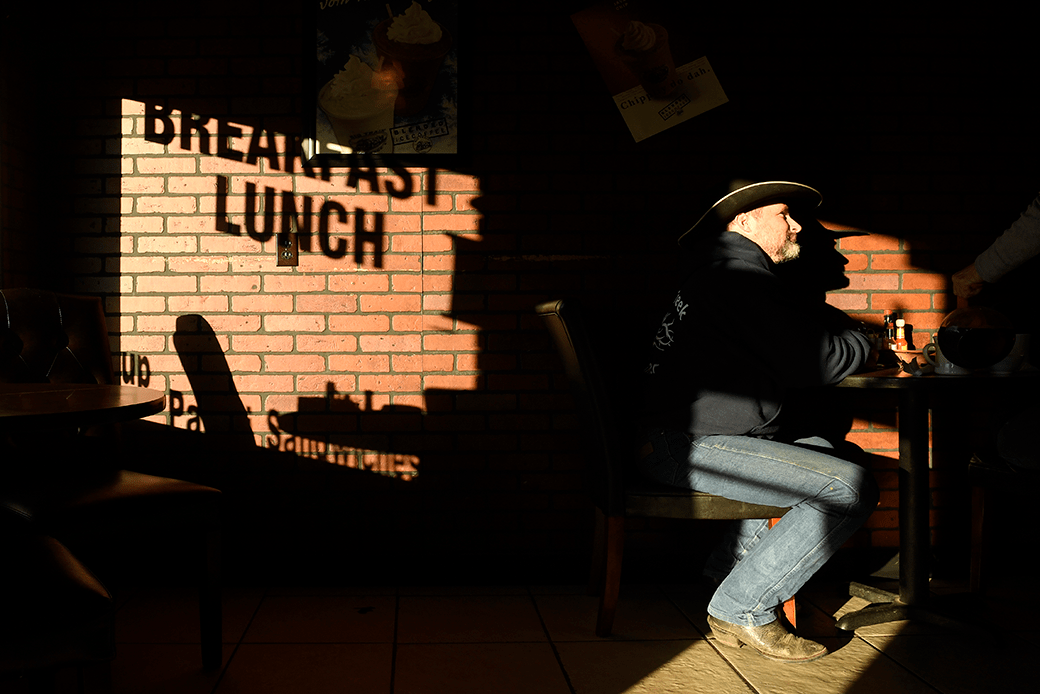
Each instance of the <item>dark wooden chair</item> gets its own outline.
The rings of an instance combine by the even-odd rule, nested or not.
[[[600,596],[596,635],[605,637],[611,634],[619,593],[626,517],[714,520],[755,519],[777,519],[790,509],[749,504],[699,492],[657,484],[633,473],[637,444],[630,440],[615,406],[605,389],[603,376],[582,310],[575,300],[556,300],[539,305],[536,310],[547,326],[561,359],[582,419],[589,458],[587,481],[596,516],[590,590]],[[784,605],[785,616],[795,625],[794,599]],[[625,401],[632,402],[631,388],[624,388]],[[632,383],[638,374],[632,374]]]
[[[20,680],[26,685],[25,692],[55,692],[57,671],[66,667],[100,666],[103,687],[110,686],[108,663],[114,656],[113,601],[105,587],[67,548],[53,538],[33,532],[30,525],[11,518],[0,517],[0,548],[6,565],[0,572],[0,683],[0,691]]]
[[[133,471],[134,461],[147,459],[149,450],[124,450],[115,430],[49,432],[45,438],[30,432],[6,437],[0,469],[0,520],[25,524],[31,532],[57,538],[79,554],[77,542],[96,546],[130,538],[132,545],[119,548],[118,554],[131,558],[160,544],[161,532],[174,533],[166,537],[189,538],[196,551],[200,590],[199,610],[203,668],[218,669],[222,658],[220,575],[220,490],[193,482]],[[0,383],[58,383],[117,384],[101,300],[30,289],[0,289]]]
[[[968,468],[968,478],[971,489],[971,535],[969,588],[972,593],[984,593],[987,585],[985,580],[988,549],[993,542],[993,523],[987,516],[987,508],[996,500],[1001,504],[1012,504],[1014,508],[1022,508],[1021,504],[1031,504],[1030,496],[1040,478],[1040,471],[1013,466],[993,451],[972,455]]]

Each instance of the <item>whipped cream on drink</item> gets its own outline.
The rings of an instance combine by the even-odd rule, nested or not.
[[[615,51],[622,63],[626,65],[639,81],[641,85],[652,98],[662,98],[674,92],[678,85],[674,70],[674,63],[669,46],[667,29],[658,24],[629,21],[624,32],[618,36],[615,45]]]
[[[430,44],[441,40],[442,32],[440,25],[433,20],[427,12],[422,9],[418,2],[414,2],[402,15],[395,17],[387,30],[387,37],[391,40],[404,43],[419,44]]]
[[[396,106],[396,115],[405,117],[414,115],[425,109],[434,86],[438,79],[445,57],[453,47],[453,38],[450,30],[432,19],[417,3],[413,2],[403,14],[395,17],[390,11],[390,16],[376,25],[372,34],[377,54],[383,61],[383,69],[393,76],[400,91]]]
[[[392,75],[386,72],[375,72],[357,57],[352,55],[341,71],[323,87],[318,96],[318,102],[332,126],[339,144],[349,146],[352,151],[365,151],[369,152],[392,151],[388,131],[393,127],[394,107],[398,94]]]
[[[372,103],[378,96],[378,90],[373,87],[373,77],[374,73],[370,67],[356,56],[352,55],[341,71],[336,74],[330,83],[328,91],[323,97],[323,102],[339,111],[361,111],[370,110]]]
[[[622,39],[622,49],[629,51],[648,51],[652,49],[656,42],[656,33],[652,28],[638,21],[630,21],[626,27]]]

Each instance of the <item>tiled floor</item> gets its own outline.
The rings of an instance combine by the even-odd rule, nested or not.
[[[193,595],[169,589],[139,590],[123,600],[117,616],[117,657],[111,669],[115,692],[139,694],[319,694],[338,692],[357,694],[597,694],[697,692],[894,693],[1033,691],[1036,685],[1030,665],[1040,638],[1029,628],[1037,614],[1036,602],[1016,599],[1029,588],[1024,573],[999,576],[985,601],[958,612],[968,626],[962,631],[911,622],[859,629],[855,636],[833,629],[833,614],[860,605],[834,580],[809,585],[799,598],[799,632],[827,643],[832,653],[819,661],[798,665],[772,663],[747,649],[728,649],[706,636],[706,593],[701,587],[626,586],[611,639],[597,639],[592,633],[596,602],[577,587],[512,587],[295,589],[228,588],[225,596],[223,665],[219,673],[201,674]],[[60,692],[75,692],[73,672],[62,673]],[[87,692],[94,691],[94,671],[86,671]]]

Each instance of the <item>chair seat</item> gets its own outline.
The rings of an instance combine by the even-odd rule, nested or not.
[[[188,481],[161,477],[125,470],[113,470],[68,480],[41,477],[23,478],[12,484],[6,484],[0,492],[0,509],[44,530],[67,524],[71,520],[85,520],[88,515],[93,522],[112,518],[124,523],[127,517],[140,517],[139,513],[129,516],[125,514],[133,510],[144,511],[153,519],[162,519],[165,505],[173,505],[177,512],[170,520],[182,526],[188,516],[187,511],[193,507],[200,522],[209,522],[217,509],[221,492],[216,489]]]
[[[1019,489],[1023,489],[1023,483],[1030,482],[1036,478],[1040,473],[1027,469],[1017,468],[1006,461],[997,454],[990,452],[973,454],[968,466],[969,478],[973,485],[983,484],[990,485],[1004,485],[1003,491],[1013,492]]]
[[[4,527],[1,545],[6,565],[0,581],[0,611],[4,616],[4,628],[0,633],[0,672],[7,673],[111,659],[114,655],[114,641],[112,633],[113,599],[97,578],[54,538],[33,533],[25,533],[16,528]]]
[[[681,519],[716,519],[721,520],[739,518],[779,518],[787,512],[789,508],[767,506],[738,501],[706,493],[679,488],[636,478],[627,480],[625,490],[625,513],[631,517],[659,517]]]

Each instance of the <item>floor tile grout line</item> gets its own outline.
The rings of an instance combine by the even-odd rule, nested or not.
[[[888,654],[883,649],[876,646],[868,640],[853,630],[851,640],[859,640],[877,653],[876,658],[884,658],[890,663],[894,665],[913,677],[925,686],[937,692],[943,692],[939,688],[929,682],[902,663]],[[827,610],[807,596],[804,598],[804,602],[823,613],[827,614]]]
[[[467,645],[476,646],[507,643],[525,644],[548,643],[553,651],[559,670],[564,677],[569,691],[573,694],[576,690],[561,656],[575,643],[603,643],[603,639],[594,638],[568,639],[562,633],[555,639],[550,632],[547,622],[556,619],[553,598],[559,595],[571,595],[571,592],[544,591],[542,586],[526,586],[527,604],[533,605],[541,627],[541,636],[531,635],[535,640],[505,640],[500,639],[433,642],[426,639],[405,644],[402,640],[401,623],[401,613],[407,602],[401,598],[410,597],[407,591],[389,591],[379,594],[387,598],[394,596],[395,606],[391,643],[391,652],[389,692],[393,694],[399,681],[395,678],[398,664],[398,653],[407,654],[406,648],[417,646],[442,646]],[[278,590],[260,587],[260,591],[249,591],[248,600],[236,607],[246,608],[244,613],[241,609],[235,609],[234,632],[227,632],[228,640],[223,642],[224,647],[233,646],[229,651],[229,656],[220,670],[208,675],[217,677],[211,682],[211,694],[221,691],[222,681],[235,657],[245,657],[248,650],[238,653],[243,645],[261,644],[272,645],[289,645],[305,642],[262,641],[248,642],[248,634],[262,610],[270,599],[281,597]],[[915,681],[924,685],[924,690],[937,693],[943,691],[940,684],[932,684],[937,680],[931,680],[932,670],[928,669],[918,670],[919,664],[915,660],[906,658],[899,650],[889,654],[887,642],[872,641],[870,636],[857,633],[837,632],[834,636],[843,643],[859,641],[879,660],[883,659],[888,666],[896,664],[895,670],[904,673],[911,682]],[[685,595],[664,590],[658,586],[657,594],[675,609],[679,610],[683,621],[690,625],[696,634],[700,634],[702,630],[695,621],[700,602],[696,600],[689,600]],[[735,671],[735,664],[742,664],[741,658],[735,656],[731,649],[717,647],[712,637],[701,637],[711,644],[712,648],[704,653],[714,659],[720,657]],[[803,601],[806,608],[820,612],[819,617],[830,617],[833,606],[826,608],[828,596],[804,594]],[[762,682],[756,678],[752,678],[757,685],[736,670],[735,675],[748,687],[747,694],[759,694],[764,691]],[[174,643],[159,641],[130,639],[119,644],[187,645],[194,642],[188,641]],[[465,598],[469,596],[486,597],[485,593],[476,590],[433,597],[456,598]],[[349,643],[350,645],[388,643],[385,637],[383,641],[347,642],[335,640],[319,643]],[[147,593],[138,593],[121,605],[122,609],[129,609],[133,600],[148,598]],[[930,634],[895,634],[901,639],[926,639]],[[644,638],[623,639],[632,642],[642,642],[678,639]],[[864,685],[872,680],[853,677],[847,683],[851,688],[857,682]],[[521,599],[525,597],[523,593],[513,593],[509,596]],[[577,633],[591,633],[591,625]],[[815,623],[815,616],[806,623]],[[233,679],[229,677],[229,686],[233,685]],[[337,598],[342,596],[314,596]],[[557,675],[553,675],[549,681],[554,681]],[[417,597],[429,597],[424,594]],[[407,686],[401,679],[402,686]]]
[[[878,657],[884,657],[891,663],[916,679],[927,687],[941,694],[942,690],[935,685],[929,682],[897,659],[886,653],[883,649],[876,646],[865,638],[854,632],[854,638],[858,639],[877,652]]]
[[[687,622],[704,640],[708,640],[708,636],[700,629],[689,614],[678,603],[671,593],[662,586],[658,585],[655,587],[659,594],[675,609],[680,613]]]
[[[530,586],[527,586],[527,594],[537,615],[547,642],[551,649],[557,662],[567,687],[571,694],[577,694],[576,690],[564,664],[556,643],[549,631],[535,596],[531,590]]]
[[[761,694],[760,690],[737,668],[736,664],[727,657],[723,650],[718,647],[716,638],[714,638],[714,633],[711,638],[699,628],[687,611],[680,606],[671,593],[662,586],[658,585],[655,587],[661,595],[680,613],[687,622],[728,666],[741,681],[743,681],[750,691],[756,694]]]
[[[393,645],[393,642],[389,640],[381,641],[376,640],[366,641],[347,641],[340,639],[338,640],[316,641],[290,641],[286,640],[278,641],[245,641],[240,644],[244,646],[300,646],[323,645],[364,646],[370,646]],[[406,645],[414,645],[412,644],[403,644]]]
[[[395,586],[394,596],[395,600],[394,624],[392,638],[390,672],[389,694],[394,694],[396,685],[396,675],[398,648],[400,609],[401,596],[399,586]]]
[[[242,631],[238,636],[231,653],[228,657],[227,661],[220,670],[219,675],[216,679],[211,690],[211,694],[216,694],[225,676],[230,668],[232,662],[239,649],[243,643],[247,633],[268,595],[269,589],[266,585],[250,617]],[[222,613],[224,606],[222,603]],[[223,638],[221,644],[223,647]]]

